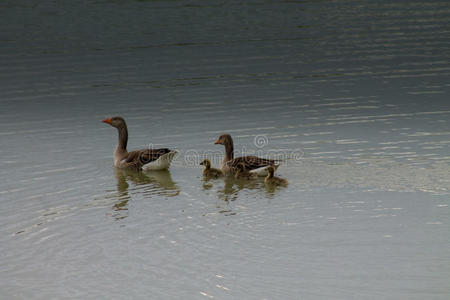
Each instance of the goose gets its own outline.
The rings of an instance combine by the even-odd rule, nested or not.
[[[127,150],[128,134],[127,126],[125,120],[119,116],[108,118],[101,121],[118,129],[118,144],[114,152],[114,166],[122,169],[145,170],[161,170],[168,169],[172,160],[177,152],[167,148],[155,149],[145,149],[128,152]]]
[[[243,162],[239,162],[236,166],[236,171],[234,175],[236,179],[244,179],[248,180],[257,178],[259,176],[255,173],[252,173],[247,170],[246,169],[245,165]]]
[[[211,163],[209,159],[205,159],[199,164],[205,166],[204,170],[203,171],[203,176],[207,177],[211,177],[216,178],[223,176],[223,172],[220,170],[215,168],[211,168]]]
[[[245,169],[252,173],[255,173],[259,176],[266,176],[268,172],[267,171],[268,166],[273,166],[276,170],[279,165],[276,160],[261,158],[254,156],[245,156],[234,158],[234,148],[233,141],[231,135],[227,134],[222,134],[224,135],[219,136],[214,144],[219,144],[224,145],[225,149],[225,155],[224,159],[222,163],[222,171],[225,173],[233,173],[237,165],[242,162],[244,165]]]
[[[274,186],[286,186],[288,185],[288,181],[285,179],[278,177],[274,176],[275,170],[276,169],[272,166],[268,167],[268,174],[264,181],[265,183],[266,184]]]

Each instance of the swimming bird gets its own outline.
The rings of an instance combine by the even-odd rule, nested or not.
[[[222,171],[218,169],[214,168],[211,168],[211,163],[209,159],[205,159],[199,164],[205,166],[204,170],[203,171],[203,176],[207,177],[211,177],[216,178],[220,177],[224,175]]]
[[[220,135],[214,144],[219,144],[224,145],[225,149],[225,156],[221,168],[224,173],[234,173],[236,167],[239,163],[243,163],[246,170],[250,172],[258,174],[258,176],[267,176],[267,167],[272,166],[276,169],[279,165],[276,160],[261,158],[254,156],[245,156],[234,158],[234,147],[232,137],[228,134]]]
[[[173,151],[167,148],[155,149],[148,148],[148,149],[137,150],[129,152],[127,151],[128,133],[126,122],[121,116],[117,116],[112,118],[104,119],[102,122],[106,123],[118,129],[118,144],[114,152],[114,166],[122,169],[147,170],[161,170],[168,169],[172,160],[177,151]]]
[[[275,170],[276,169],[272,166],[268,167],[268,174],[264,181],[265,183],[266,184],[274,186],[286,186],[288,185],[288,181],[285,179],[278,177],[274,176]]]
[[[236,170],[234,175],[236,179],[244,179],[248,180],[253,179],[255,179],[259,176],[255,173],[252,173],[247,170],[245,165],[243,162],[239,162],[235,168]]]

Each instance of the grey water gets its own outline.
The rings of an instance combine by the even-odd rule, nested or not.
[[[450,228],[449,224],[450,186],[450,6],[448,1],[327,0],[319,1],[107,1],[4,1],[0,3],[0,299],[450,299]],[[241,182],[228,179],[204,180],[199,162],[207,156],[217,166],[223,157],[224,147],[212,144],[222,132],[234,137],[236,152],[282,159],[277,175],[290,181],[287,188],[267,188],[261,180]],[[118,133],[100,120],[117,115],[125,117],[130,133],[129,148],[169,147],[179,152],[169,171],[138,173],[114,169],[112,156]]]

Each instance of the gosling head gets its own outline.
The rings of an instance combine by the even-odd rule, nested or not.
[[[272,178],[274,176],[275,168],[273,166],[269,166],[267,170],[268,172],[267,178]]]
[[[245,164],[241,162],[240,163],[236,165],[236,172],[241,173],[239,172],[244,172],[246,169]]]
[[[206,169],[209,169],[211,165],[211,163],[209,159],[205,159],[199,164],[205,166]]]

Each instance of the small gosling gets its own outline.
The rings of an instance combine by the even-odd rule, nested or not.
[[[257,174],[252,173],[247,170],[246,169],[245,164],[242,162],[236,166],[235,178],[238,179],[244,179],[248,180],[257,178]]]
[[[267,170],[268,170],[268,174],[264,181],[266,185],[267,184],[275,186],[286,186],[288,185],[288,181],[285,179],[278,177],[274,176],[275,169],[273,166],[269,166]]]
[[[204,170],[203,171],[203,176],[207,177],[211,177],[216,178],[223,176],[223,172],[220,170],[215,168],[211,168],[211,163],[209,159],[205,159],[199,164],[205,166]]]

